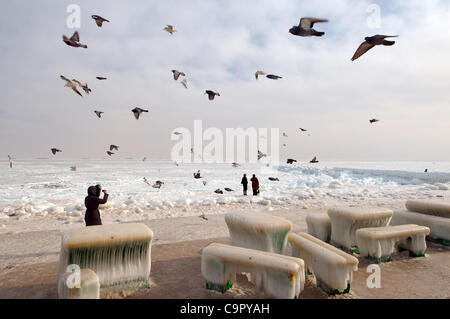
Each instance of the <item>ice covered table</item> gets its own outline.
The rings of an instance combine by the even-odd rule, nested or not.
[[[225,216],[225,220],[229,230],[232,245],[247,248],[261,250],[276,253],[283,253],[287,242],[287,236],[292,228],[292,223],[289,221],[282,218],[267,214],[261,213],[245,212],[247,213],[230,213]]]
[[[342,247],[348,250],[357,245],[356,234],[356,230],[361,228],[376,227],[381,227],[389,225],[389,223],[393,215],[393,211],[389,209],[378,207],[336,207],[328,209],[328,214],[331,221],[331,242],[333,245]]]

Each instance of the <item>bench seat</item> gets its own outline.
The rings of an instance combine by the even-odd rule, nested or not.
[[[413,212],[441,217],[446,218],[450,218],[450,202],[433,200],[408,200],[405,205],[407,210]]]
[[[201,270],[203,277],[206,279],[208,287],[224,292],[236,281],[236,274],[244,273],[249,274],[248,277],[255,286],[270,297],[282,299],[288,299],[297,298],[304,288],[305,276],[304,263],[301,259],[283,255],[251,249],[221,244],[213,243],[202,249]]]
[[[359,229],[356,232],[358,246],[361,256],[372,257],[376,259],[389,258],[392,253],[396,252],[398,247],[406,249],[414,256],[423,256],[426,250],[426,244],[425,237],[429,234],[430,230],[428,227],[411,224],[402,225],[382,227],[365,228]]]
[[[317,238],[306,233],[301,233],[297,234],[291,233],[287,239],[292,248],[292,256],[303,259],[305,264],[306,269],[310,270],[315,275],[318,285],[329,293],[337,292],[340,293],[349,291],[353,276],[353,271],[358,271],[358,259],[329,244],[326,243]]]

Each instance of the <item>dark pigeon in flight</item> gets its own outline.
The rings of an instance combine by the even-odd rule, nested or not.
[[[276,80],[278,79],[282,79],[282,77],[280,76],[275,75],[271,74],[268,74],[266,77],[270,79]]]
[[[110,151],[116,150],[117,152],[119,150],[119,146],[114,145],[110,145]]]
[[[87,48],[87,45],[84,45],[79,42],[80,40],[79,34],[76,30],[70,39],[67,36],[63,35],[63,42],[67,44],[68,46],[77,47]]]
[[[268,155],[266,154],[265,154],[258,150],[258,157],[257,157],[259,161],[262,157],[266,157]]]
[[[299,128],[302,132],[306,132],[307,130],[303,128]]]
[[[279,179],[277,178],[271,177],[267,178],[271,181],[279,181]]]
[[[220,96],[220,94],[210,90],[206,90],[205,93],[206,94],[208,95],[209,100],[214,100],[214,99],[216,95],[219,96]]]
[[[100,77],[96,77],[96,79],[101,80],[107,80],[107,78],[106,77],[102,77],[98,76]]]
[[[368,51],[377,45],[391,46],[395,44],[395,41],[384,40],[387,38],[398,37],[397,35],[393,36],[385,35],[376,35],[371,37],[366,37],[364,42],[360,45],[353,56],[351,60],[352,61],[356,60]]]
[[[294,26],[288,31],[292,34],[298,36],[306,37],[317,36],[319,37],[324,35],[325,33],[314,30],[313,27],[315,23],[319,23],[328,22],[328,20],[324,19],[312,18],[304,17],[303,19],[302,17],[298,26]]]
[[[51,151],[53,154],[54,155],[58,152],[62,152],[62,151],[56,148],[52,148]]]
[[[111,22],[108,20],[103,18],[103,17],[96,15],[91,15],[92,19],[94,19],[98,27],[102,27],[104,21],[105,22]]]
[[[141,114],[141,113],[146,112],[150,112],[147,110],[145,110],[137,107],[132,110],[132,111],[136,119],[137,120],[138,120]]]
[[[110,156],[114,155],[114,153],[109,151],[105,152]]]
[[[216,189],[214,192],[218,194],[223,194],[223,191],[220,189]]]
[[[376,119],[372,119],[368,121],[372,124],[380,121]]]

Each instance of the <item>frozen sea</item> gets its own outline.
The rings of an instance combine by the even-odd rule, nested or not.
[[[88,186],[100,184],[110,192],[110,201],[103,209],[125,210],[140,213],[144,210],[163,209],[181,209],[228,204],[247,204],[251,201],[267,205],[281,205],[313,198],[320,200],[330,198],[346,200],[356,197],[372,198],[393,197],[404,199],[421,192],[446,191],[450,189],[450,162],[322,162],[316,165],[299,163],[275,167],[253,164],[244,164],[238,168],[233,168],[231,164],[181,164],[177,167],[172,161],[103,159],[99,160],[57,160],[53,159],[20,160],[14,161],[14,166],[11,170],[7,162],[1,162],[0,173],[0,218],[15,216],[44,216],[48,214],[61,213],[82,212],[84,208],[83,204]],[[261,194],[258,198],[243,197],[240,183],[243,172],[249,177],[255,173],[260,180]],[[164,181],[163,186],[159,190],[144,183],[144,177],[152,184],[157,180]],[[213,192],[217,189],[232,188],[234,192],[226,192],[222,195]],[[201,171],[202,179],[193,179],[193,172]],[[267,177],[276,177],[280,181],[270,182]],[[76,171],[71,171],[70,166],[76,166]]]

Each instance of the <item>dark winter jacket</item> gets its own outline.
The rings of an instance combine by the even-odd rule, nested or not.
[[[251,179],[252,185],[252,189],[254,190],[258,190],[259,188],[259,182],[257,178],[256,177],[252,177]]]
[[[92,186],[88,188],[88,195],[85,199],[85,205],[87,209],[86,211],[85,218],[86,226],[102,225],[100,214],[98,208],[100,204],[105,204],[108,198],[108,194],[104,195],[103,199],[100,198],[101,189],[100,184],[96,186]]]

